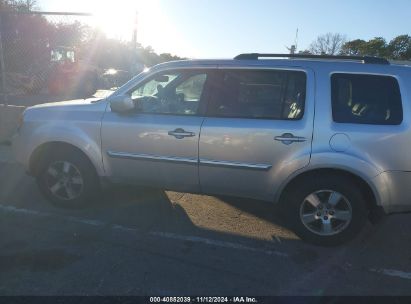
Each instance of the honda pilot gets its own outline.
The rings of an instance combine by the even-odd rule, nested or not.
[[[143,185],[183,192],[236,196],[267,201],[280,205],[288,222],[303,240],[319,245],[337,245],[349,240],[359,233],[371,215],[379,209],[387,213],[411,211],[411,67],[392,63],[384,59],[371,57],[336,57],[299,55],[241,54],[232,60],[187,60],[160,64],[136,76],[110,96],[102,100],[90,99],[37,105],[26,110],[13,144],[15,156],[36,179],[41,191],[55,206],[78,207],[87,204],[98,192],[103,182]]]

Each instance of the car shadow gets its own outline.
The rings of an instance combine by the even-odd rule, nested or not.
[[[97,219],[103,222],[139,230],[143,232],[157,232],[202,238],[241,244],[252,247],[270,250],[277,250],[279,246],[284,248],[297,246],[314,247],[301,241],[296,237],[288,239],[284,238],[283,228],[291,230],[280,207],[263,201],[224,196],[216,197],[219,202],[212,208],[208,209],[206,200],[214,197],[200,196],[190,199],[188,204],[196,204],[196,200],[202,200],[202,206],[190,208],[190,215],[186,212],[187,202],[181,205],[179,199],[191,194],[179,193],[170,193],[160,189],[136,187],[137,186],[113,186],[103,192],[100,198],[87,208],[79,210],[57,210],[60,212],[84,218]],[[272,226],[279,226],[279,234],[274,233],[270,239],[254,237],[245,233],[237,233],[236,229],[226,230],[220,227],[216,228],[215,222],[208,222],[206,218],[200,226],[190,216],[197,217],[203,214],[191,214],[200,209],[209,214],[204,217],[215,217],[220,204],[226,204],[260,219]],[[225,224],[234,226],[236,221],[242,222],[242,219],[227,218]],[[266,224],[259,222],[257,228],[264,229]],[[312,253],[305,255],[309,258]]]
[[[100,199],[87,209],[64,211],[86,218],[95,218],[104,222],[149,232],[161,232],[237,243],[252,247],[273,250],[279,249],[291,252],[297,263],[313,262],[321,254],[337,252],[342,249],[361,250],[367,241],[374,233],[377,228],[370,225],[352,242],[334,247],[319,247],[304,242],[295,235],[286,217],[282,206],[268,202],[250,199],[226,196],[215,196],[220,202],[215,205],[215,209],[207,210],[209,216],[214,217],[213,213],[218,212],[219,204],[225,204],[250,215],[273,226],[280,227],[272,232],[271,239],[256,237],[238,232],[234,229],[228,230],[220,228],[216,229],[213,222],[199,225],[194,222],[186,210],[187,202],[180,204],[179,200],[189,194],[175,192],[171,195],[165,191],[160,189],[131,186],[116,186],[104,191]],[[195,199],[191,199],[194,204],[196,200],[202,200],[203,209],[208,200],[214,197],[198,195]],[[226,218],[226,224],[235,225],[235,221],[241,222],[242,218]],[[251,224],[262,225],[256,228],[266,229],[266,224],[260,224],[255,222]],[[190,213],[196,212],[197,207],[193,207]],[[283,234],[294,236],[289,238]],[[290,232],[284,234],[284,229]]]
[[[83,210],[74,210],[73,212],[84,217],[95,217],[107,223],[118,224],[127,227],[137,228],[143,231],[169,231],[178,232],[198,230],[182,207],[177,203],[170,201],[168,197],[164,191],[157,189],[123,185],[121,186],[115,186],[105,190],[96,201],[94,201],[90,207]]]
[[[292,228],[287,220],[284,208],[279,204],[275,204],[271,202],[264,201],[245,198],[234,197],[226,196],[215,196],[224,202],[234,207],[266,221],[272,223],[279,225],[291,230]]]

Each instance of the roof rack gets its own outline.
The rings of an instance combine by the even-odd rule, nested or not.
[[[378,57],[364,56],[348,56],[340,55],[336,56],[328,55],[320,55],[298,54],[270,54],[264,53],[266,54],[254,53],[246,53],[238,55],[233,59],[238,60],[257,60],[260,58],[290,58],[313,59],[317,59],[340,60],[348,60],[361,61],[365,64],[381,64],[388,65],[391,63],[386,59]]]

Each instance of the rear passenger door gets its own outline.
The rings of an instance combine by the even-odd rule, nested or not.
[[[206,193],[233,195],[272,200],[276,189],[283,180],[296,170],[308,165],[310,159],[314,111],[314,75],[311,70],[299,68],[269,69],[222,69],[218,73],[207,111],[207,116],[202,125],[199,146],[199,171],[201,190]]]

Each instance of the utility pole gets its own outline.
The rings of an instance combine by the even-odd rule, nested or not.
[[[138,35],[137,37],[138,31],[138,11],[136,11],[135,16],[134,22],[133,29],[132,41],[134,50],[137,50],[137,41]]]
[[[132,71],[134,75],[137,71],[137,67],[139,59],[138,58],[138,39],[137,41],[138,35],[138,11],[136,11],[135,16],[133,28],[132,41],[133,55],[134,53],[133,60],[133,64]]]

